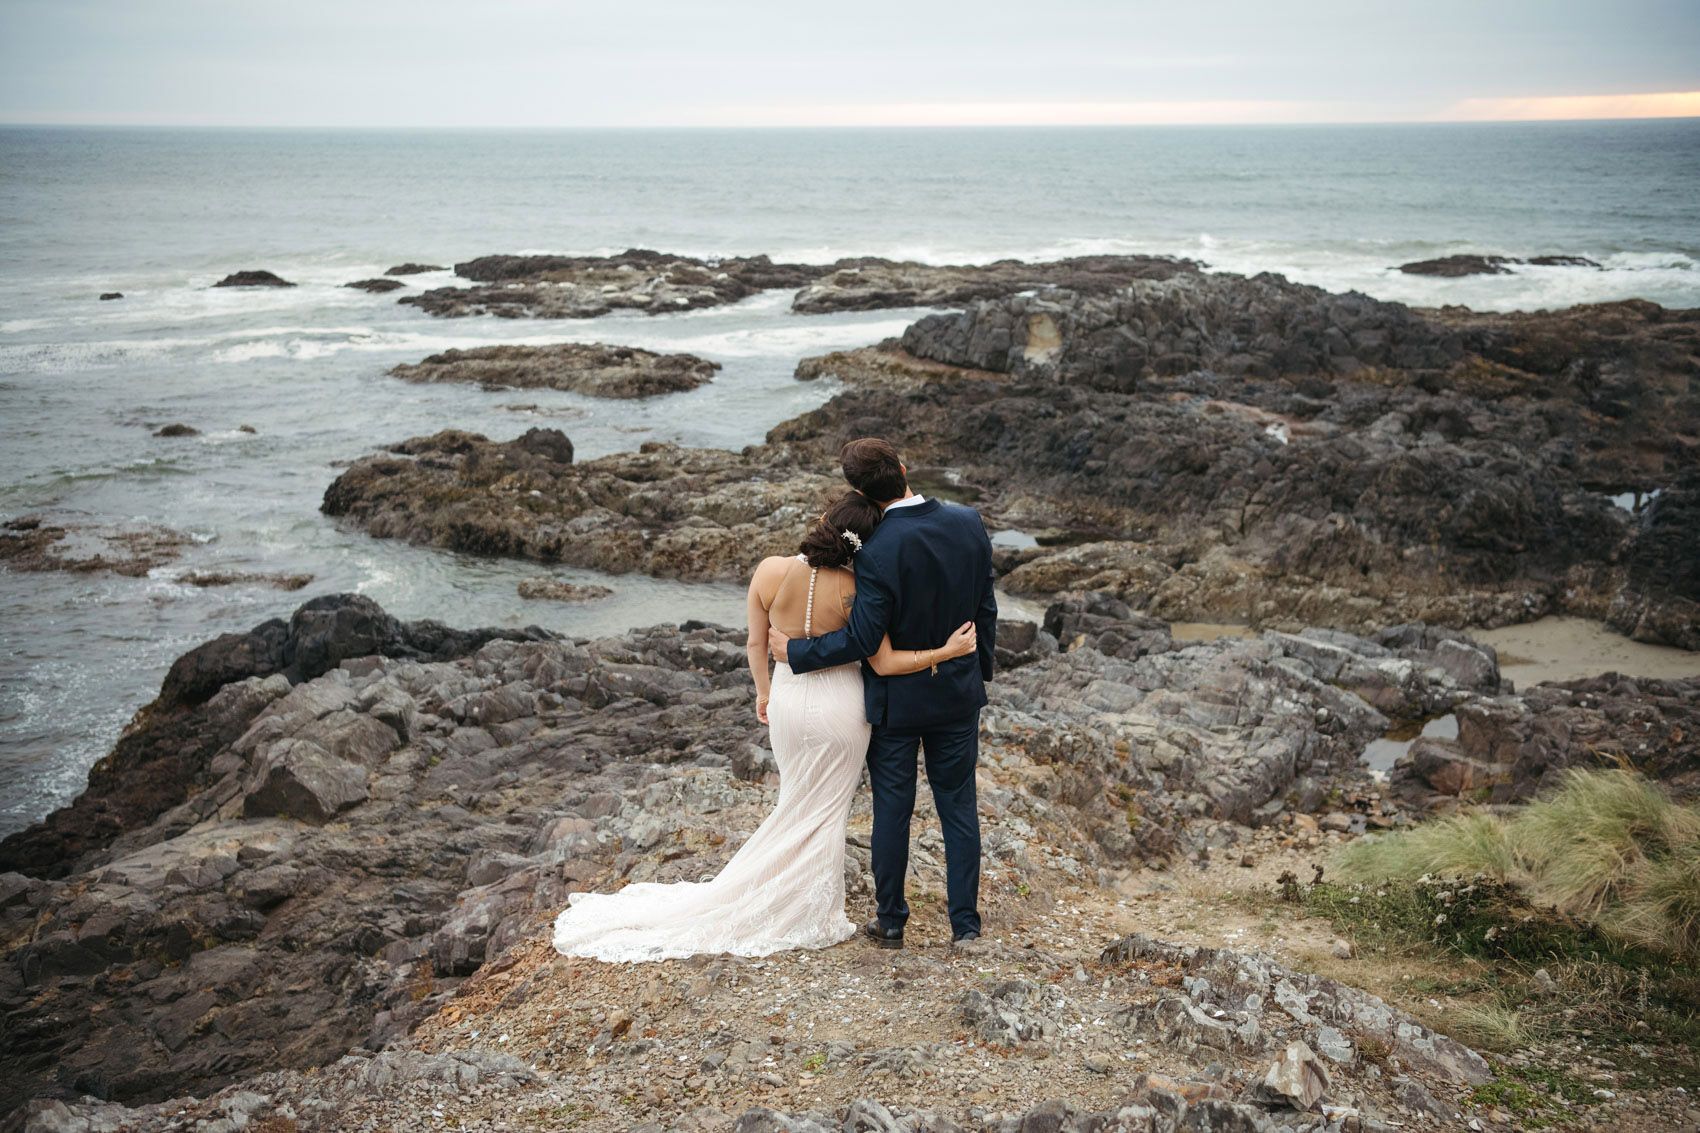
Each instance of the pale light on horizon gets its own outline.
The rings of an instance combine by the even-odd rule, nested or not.
[[[1452,110],[1446,120],[1463,121],[1507,120],[1512,121],[1672,118],[1700,117],[1700,90],[1633,94],[1535,97],[1529,98],[1482,98],[1461,100]]]

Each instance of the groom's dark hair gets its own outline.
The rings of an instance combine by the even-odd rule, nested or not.
[[[849,441],[842,447],[840,456],[843,475],[851,486],[875,502],[883,504],[904,497],[908,487],[902,462],[896,449],[887,440],[867,436]]]

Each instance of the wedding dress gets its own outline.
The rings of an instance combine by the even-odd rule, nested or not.
[[[613,894],[575,893],[555,923],[553,944],[560,953],[617,962],[636,962],[723,953],[754,957],[792,948],[824,948],[850,938],[856,931],[844,913],[845,835],[849,810],[864,769],[870,730],[865,718],[861,671],[856,663],[799,675],[781,661],[775,667],[769,708],[770,738],[781,782],[774,810],[715,878],[707,882],[635,883]],[[815,571],[811,569],[803,636],[811,630]]]

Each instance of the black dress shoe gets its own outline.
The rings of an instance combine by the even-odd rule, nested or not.
[[[952,942],[953,947],[962,947],[966,948],[972,946],[981,939],[981,935],[979,931],[970,930],[970,931],[954,936]]]
[[[901,929],[892,930],[884,928],[876,918],[866,923],[862,928],[863,934],[872,939],[881,949],[899,949],[903,947],[903,933]]]

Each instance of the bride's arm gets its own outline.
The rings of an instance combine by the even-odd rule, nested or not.
[[[768,647],[769,616],[767,603],[772,601],[772,595],[763,592],[772,588],[778,572],[769,564],[783,561],[770,558],[759,564],[752,578],[747,595],[748,632],[746,649],[748,661],[757,693],[757,716],[763,724],[768,723],[768,704],[771,693],[771,678]]]
[[[940,648],[928,650],[895,650],[888,634],[884,637],[877,652],[867,660],[869,664],[880,676],[903,675],[929,669],[941,661],[974,653],[977,647],[977,634],[974,622],[967,622],[957,629]]]

